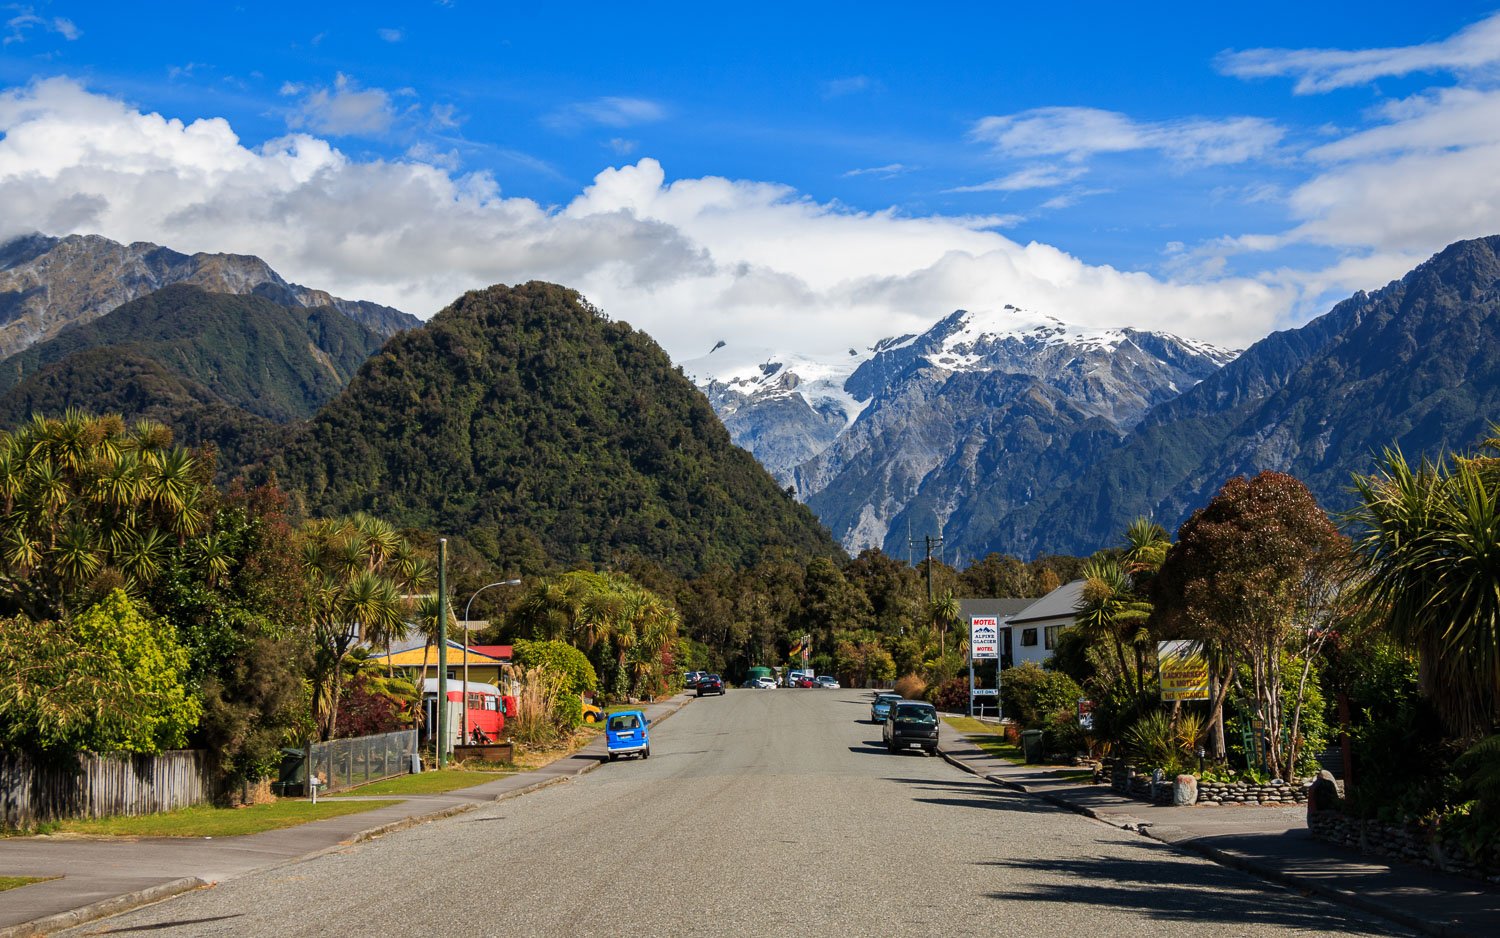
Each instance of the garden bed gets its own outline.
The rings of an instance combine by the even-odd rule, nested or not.
[[[1204,782],[1200,780],[1197,787],[1196,803],[1274,807],[1305,804],[1311,779],[1292,783]],[[1152,776],[1135,772],[1133,766],[1117,764],[1111,774],[1111,787],[1116,793],[1159,804],[1171,804],[1173,800],[1173,777],[1167,776],[1153,786]]]

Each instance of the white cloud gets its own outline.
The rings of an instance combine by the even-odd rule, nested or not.
[[[879,83],[864,75],[856,75],[827,81],[822,84],[822,94],[825,99],[831,99],[874,89],[879,87]]]
[[[384,41],[390,43],[396,43],[401,42],[404,38],[404,34],[403,30],[395,28],[381,28],[377,29],[378,36]]]
[[[1194,165],[1239,163],[1272,153],[1285,132],[1272,121],[1255,117],[1235,117],[1218,120],[1190,119],[1161,122],[1141,122],[1117,112],[1085,107],[1046,107],[1003,116],[990,116],[978,120],[970,130],[971,139],[992,144],[997,153],[1015,157],[1059,156],[1077,162],[1097,153],[1155,150],[1180,163]]]
[[[877,175],[883,178],[891,178],[909,171],[912,168],[900,163],[890,163],[883,166],[853,169],[841,174],[841,178],[850,178],[865,175]]]
[[[1402,47],[1355,50],[1321,49],[1256,49],[1222,53],[1216,61],[1221,73],[1243,78],[1296,76],[1295,94],[1312,94],[1368,83],[1384,76],[1402,76],[1417,72],[1445,71],[1463,73],[1492,69],[1500,63],[1500,13],[1495,13],[1444,40]]]
[[[952,192],[1018,191],[1059,186],[1072,181],[1087,172],[1087,168],[1080,166],[1060,166],[1036,165],[1019,170],[1006,176],[975,185],[953,188],[945,191]]]
[[[561,108],[543,118],[543,123],[558,132],[573,132],[588,126],[602,126],[618,128],[659,121],[667,116],[667,110],[659,103],[645,99],[626,97],[604,97],[586,102],[577,102]]]
[[[307,129],[318,133],[336,136],[355,135],[378,135],[388,130],[395,120],[396,114],[389,92],[378,88],[361,88],[355,80],[342,73],[337,73],[333,88],[320,87],[310,91],[287,117],[287,125],[293,129]],[[283,95],[300,94],[300,87],[287,83],[280,89]]]
[[[607,145],[611,151],[618,155],[623,156],[633,153],[639,146],[638,141],[621,137],[614,137],[607,141]]]
[[[1013,217],[906,216],[895,210],[860,212],[813,200],[782,184],[711,177],[667,181],[662,166],[650,159],[603,171],[571,201],[556,210],[500,193],[500,183],[488,173],[457,174],[441,165],[444,155],[425,150],[398,161],[356,160],[309,133],[295,133],[251,149],[222,118],[185,123],[142,112],[62,78],[0,92],[0,238],[38,229],[52,233],[95,232],[123,241],[147,240],[184,250],[257,253],[290,279],[350,297],[374,299],[426,317],[469,288],[543,278],[575,287],[615,317],[651,333],[678,359],[699,355],[719,339],[810,350],[866,345],[887,335],[919,330],[955,308],[1016,303],[1086,325],[1135,324],[1236,345],[1253,340],[1283,319],[1297,291],[1247,278],[1188,283],[1088,264],[1050,245],[1017,243],[994,230]]]
[[[13,43],[26,41],[29,30],[38,29],[60,35],[64,40],[72,41],[81,37],[82,33],[72,21],[64,17],[56,17],[48,18],[37,15],[32,7],[13,7],[18,13],[5,22],[9,32],[0,42],[0,46],[7,46]]]

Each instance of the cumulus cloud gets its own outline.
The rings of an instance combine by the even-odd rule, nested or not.
[[[645,99],[626,97],[602,97],[591,101],[574,103],[558,109],[543,118],[543,123],[558,132],[573,132],[589,126],[600,126],[618,128],[659,121],[667,116],[666,109],[659,103]]]
[[[1087,107],[1049,107],[1030,110],[1011,115],[983,117],[969,131],[972,140],[991,144],[998,154],[1015,157],[1060,156],[1075,163],[1097,153],[1155,150],[1182,164],[1196,165],[1240,163],[1272,152],[1285,132],[1272,121],[1255,117],[1235,117],[1218,120],[1190,119],[1161,122],[1136,121],[1122,113]]]
[[[286,118],[291,129],[305,129],[333,136],[362,135],[379,135],[388,130],[397,118],[391,93],[379,88],[361,88],[355,80],[342,73],[337,73],[333,88],[321,87],[309,91]],[[302,87],[286,83],[281,88],[282,95],[301,95]]]
[[[953,309],[1014,303],[1086,325],[1135,324],[1236,345],[1252,340],[1280,322],[1294,298],[1288,287],[1241,277],[1189,284],[1086,263],[1052,246],[1014,241],[994,230],[1008,219],[852,211],[836,203],[819,203],[782,184],[715,177],[669,180],[652,158],[603,171],[568,203],[556,209],[501,194],[500,182],[486,172],[458,174],[436,152],[422,151],[400,160],[356,160],[315,135],[300,131],[251,148],[221,118],[184,122],[141,111],[61,78],[0,92],[0,238],[38,229],[52,233],[95,232],[123,241],[148,240],[186,251],[226,251],[259,254],[290,279],[350,297],[374,299],[427,317],[466,289],[541,278],[574,286],[615,317],[651,332],[678,360],[701,355],[718,339],[815,351],[870,344],[884,336],[919,330]]]
[[[1298,94],[1314,94],[1367,83],[1386,76],[1402,76],[1417,72],[1448,71],[1462,73],[1489,70],[1500,64],[1500,13],[1496,13],[1443,40],[1408,46],[1357,50],[1319,49],[1257,49],[1225,52],[1218,57],[1217,64],[1221,73],[1243,78],[1294,76],[1298,79],[1293,90]]]

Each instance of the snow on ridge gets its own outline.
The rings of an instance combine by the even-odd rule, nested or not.
[[[720,343],[708,355],[680,363],[686,376],[701,388],[716,382],[742,394],[773,398],[799,395],[815,408],[834,406],[844,414],[847,429],[869,403],[859,402],[843,386],[859,365],[871,358],[870,351],[847,350],[820,354],[778,352],[767,347],[736,347]]]

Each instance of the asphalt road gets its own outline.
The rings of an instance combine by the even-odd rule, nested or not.
[[[700,699],[654,728],[651,759],[614,762],[580,778],[450,819],[421,826],[325,856],[237,879],[63,933],[70,935],[254,936],[489,935],[655,935],[1062,936],[1145,936],[1378,935],[1406,933],[1341,907],[1285,891],[1152,841],[993,786],[932,757],[885,752],[864,692],[781,689]]]

